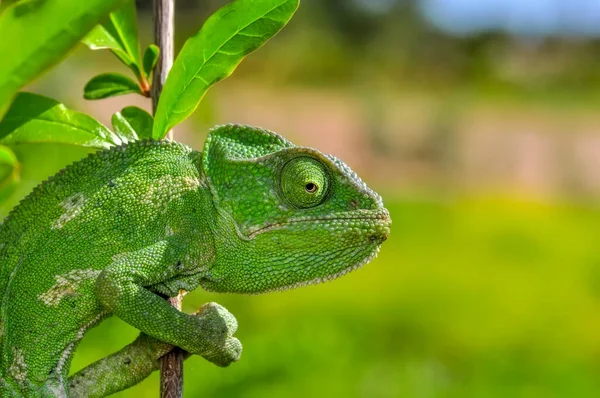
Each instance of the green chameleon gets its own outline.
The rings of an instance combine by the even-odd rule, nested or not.
[[[140,141],[100,151],[72,165],[40,185],[11,212],[0,229],[0,395],[6,397],[105,396],[138,383],[158,367],[159,358],[176,346],[224,367],[240,358],[242,344],[233,336],[238,324],[229,312],[215,303],[205,304],[197,314],[185,314],[170,306],[164,297],[201,287],[212,292],[261,293],[325,281],[342,275],[372,260],[389,234],[391,220],[378,195],[367,187],[342,161],[309,148],[296,146],[275,133],[247,126],[229,125],[212,129],[202,153],[171,141]],[[85,332],[113,314],[141,331],[139,338],[125,348],[68,377],[71,358]]]

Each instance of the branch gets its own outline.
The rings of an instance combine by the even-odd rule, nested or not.
[[[167,77],[168,73],[172,66],[174,55],[174,14],[175,0],[154,0],[153,4],[154,32],[154,39],[156,44],[160,49],[160,55],[156,67],[154,71],[152,89],[152,104],[153,112],[155,112],[157,107],[159,97]],[[173,133],[171,130],[168,134],[169,139],[173,139]]]
[[[173,63],[174,45],[174,26],[175,0],[154,0],[153,8],[154,24],[154,36],[156,45],[160,48],[160,55],[154,73],[152,88],[152,102],[153,112],[156,111],[158,100],[169,71]],[[160,394],[161,398],[182,398],[183,394],[183,367],[184,353],[180,348],[176,348],[161,358],[160,381]],[[182,305],[182,295],[168,299],[171,305],[181,311]],[[171,141],[173,138],[173,132],[171,129],[167,136]]]

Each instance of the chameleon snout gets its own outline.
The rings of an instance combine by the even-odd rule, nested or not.
[[[370,221],[368,233],[369,240],[375,243],[380,244],[389,238],[391,222],[391,220],[388,209],[383,208],[378,211]]]

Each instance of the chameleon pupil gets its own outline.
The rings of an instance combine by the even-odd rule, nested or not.
[[[317,191],[317,185],[313,183],[310,183],[306,184],[305,188],[308,193],[313,193]]]

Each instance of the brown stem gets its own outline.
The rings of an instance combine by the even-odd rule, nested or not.
[[[161,398],[183,398],[183,364],[185,357],[185,352],[181,349],[176,347],[161,358],[160,377],[160,394]],[[181,311],[182,299],[183,295],[181,293],[176,297],[168,298],[169,303],[180,311]]]
[[[173,63],[174,45],[174,14],[175,0],[154,0],[154,34],[155,42],[160,50],[159,58],[153,75],[152,94],[152,103],[153,111],[156,111],[158,100],[169,71]],[[169,140],[173,138],[173,132],[169,131],[168,136]]]
[[[154,36],[156,45],[160,48],[160,55],[153,75],[152,94],[152,103],[153,113],[155,113],[157,108],[158,100],[169,71],[173,63],[174,45],[174,14],[175,0],[154,0],[153,8],[154,24]],[[161,398],[182,398],[183,394],[183,366],[184,354],[181,349],[176,348],[161,358],[160,383],[160,394]],[[182,294],[168,299],[171,305],[181,311],[182,303]],[[173,140],[173,132],[171,129],[167,134],[168,139]]]

